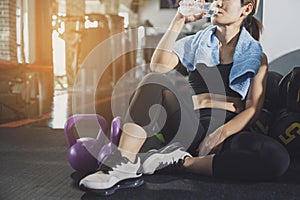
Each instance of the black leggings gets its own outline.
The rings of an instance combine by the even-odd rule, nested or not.
[[[148,137],[140,152],[145,152],[153,148],[161,148],[169,143],[180,142],[193,156],[197,156],[198,152],[196,150],[200,143],[207,134],[211,133],[218,127],[233,118],[237,114],[232,112],[219,109],[203,109],[194,111],[192,106],[191,93],[189,89],[185,87],[175,87],[167,75],[163,75],[154,73],[150,73],[143,79],[131,100],[125,122],[133,122],[141,126],[146,130]],[[239,180],[265,180],[274,178],[280,176],[287,170],[290,161],[288,153],[284,147],[275,140],[265,135],[244,130],[227,138],[223,144],[222,150],[214,156],[213,163],[213,175],[216,177]],[[156,133],[162,133],[164,141],[158,139]]]

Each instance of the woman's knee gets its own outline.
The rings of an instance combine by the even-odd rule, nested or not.
[[[142,80],[139,85],[139,87],[145,85],[151,84],[152,85],[159,85],[164,88],[168,88],[170,90],[174,90],[175,88],[171,81],[167,78],[165,74],[155,73],[157,72],[152,72],[148,74],[147,74]]]
[[[268,136],[257,133],[246,132],[240,134],[233,138],[229,146],[230,149],[235,152],[247,152],[246,156],[249,155],[249,159],[253,159],[252,161],[253,169],[257,169],[255,173],[258,179],[271,179],[276,178],[283,175],[287,170],[289,166],[290,162],[290,158],[289,154],[283,145],[274,139]]]
[[[265,143],[264,145],[265,149],[262,157],[262,160],[267,160],[264,164],[265,167],[267,172],[271,178],[275,178],[283,175],[287,170],[290,164],[290,157],[288,152],[284,147],[284,146],[277,141],[272,138],[268,138],[270,139],[270,141]]]

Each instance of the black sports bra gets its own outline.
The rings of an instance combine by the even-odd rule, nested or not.
[[[196,69],[193,71],[189,71],[188,76],[190,85],[193,89],[196,95],[197,94],[208,93],[219,94],[231,97],[236,97],[241,98],[240,94],[232,90],[229,86],[229,76],[232,65],[232,63],[230,64],[220,64],[215,67],[208,67],[204,64],[197,64]]]

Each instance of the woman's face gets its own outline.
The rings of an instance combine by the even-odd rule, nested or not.
[[[241,6],[241,0],[215,0],[214,3],[218,9],[218,13],[213,16],[212,19],[212,23],[218,25],[228,25],[236,23],[242,23],[242,22],[244,18],[242,15],[245,8]]]

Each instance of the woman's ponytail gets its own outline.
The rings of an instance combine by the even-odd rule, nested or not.
[[[252,36],[255,39],[259,41],[261,32],[262,32],[262,26],[261,22],[252,15],[250,15],[244,20],[243,25]]]
[[[243,23],[243,25],[252,36],[254,39],[258,40],[260,39],[260,35],[262,31],[262,25],[260,21],[254,17],[255,11],[256,13],[257,4],[257,0],[241,0],[241,4],[244,5],[248,5],[246,4],[252,3],[253,7],[253,9],[251,13],[246,17]]]

